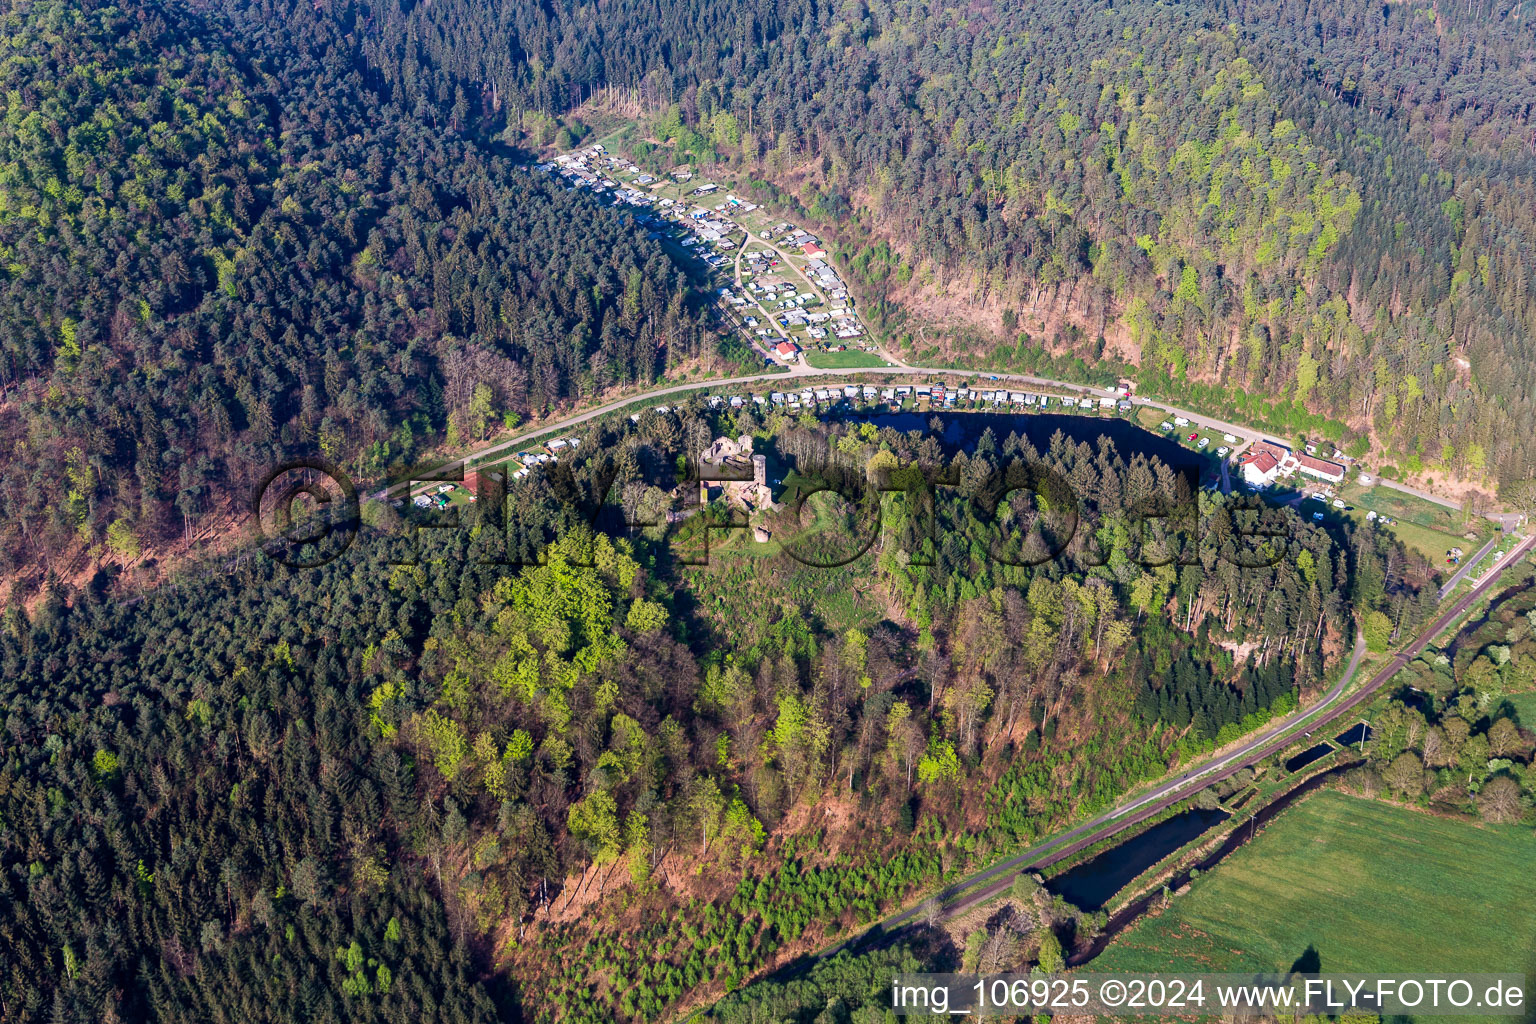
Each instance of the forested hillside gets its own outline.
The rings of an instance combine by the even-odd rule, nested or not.
[[[1435,602],[1432,567],[1370,524],[1204,492],[1146,451],[997,432],[946,431],[680,405],[588,424],[583,444],[494,500],[462,505],[462,528],[414,531],[383,501],[342,556],[303,573],[243,550],[125,599],[91,557],[165,550],[223,514],[274,462],[318,451],[363,479],[606,389],[722,362],[700,293],[629,218],[526,170],[526,152],[582,103],[620,102],[677,153],[753,172],[755,190],[842,234],[851,276],[902,299],[951,288],[1014,317],[1069,310],[1069,330],[927,355],[1012,365],[1039,351],[1138,359],[1148,389],[1195,387],[1374,427],[1411,466],[1529,476],[1531,431],[1529,29],[1504,7],[1289,3],[975,3],[962,10],[861,2],[371,3],[354,0],[19,0],[0,12],[0,566],[16,580],[0,622],[0,1021],[654,1021],[709,1004],[967,870],[1110,805],[1129,788],[1264,724],[1320,690],[1366,624],[1377,647],[1420,628]],[[1381,778],[1469,804],[1528,798],[1525,738],[1474,713],[1531,660],[1529,628],[1512,614],[1468,665],[1418,667],[1444,702],[1405,724]],[[759,510],[757,541],[721,500],[688,510],[690,459],[720,435],[747,436],[790,504]],[[915,964],[911,950],[888,948],[757,990],[787,1016],[864,1012],[876,972]],[[1040,894],[1039,931],[1013,962],[1057,957],[1104,922]],[[830,481],[853,491],[851,504],[820,495],[800,517],[792,497]],[[1511,761],[1474,780],[1454,747]],[[751,1019],[750,995],[720,1003],[719,1020]]]
[[[1202,509],[1210,531],[1179,569],[1135,543],[1134,505],[1189,494],[1160,462],[1054,438],[1046,450],[988,434],[963,454],[917,432],[716,416],[692,407],[594,437],[590,457],[569,463],[579,492],[619,467],[644,468],[652,482],[613,488],[610,513],[666,509],[678,444],[741,429],[786,469],[811,476],[841,464],[909,473],[952,458],[961,482],[936,504],[938,546],[916,559],[910,518],[896,513],[879,544],[849,564],[824,569],[727,545],[701,567],[683,561],[707,513],[676,529],[588,533],[582,513],[541,476],[516,491],[504,517],[486,506],[463,529],[408,532],[386,522],[324,568],[295,574],[262,557],[128,605],[102,601],[102,585],[51,592],[33,617],[11,608],[0,630],[0,693],[7,738],[0,768],[0,1005],[7,1020],[416,1019],[651,1020],[726,990],[972,865],[1106,805],[1129,786],[1293,706],[1352,639],[1352,608],[1380,609],[1407,630],[1424,614],[1423,572],[1379,531],[1323,528],[1285,508],[1262,514],[1285,542],[1248,570],[1241,512],[1220,499]],[[1067,485],[1081,526],[1060,559],[1022,566],[1021,530],[1055,534],[1038,501],[1019,493],[987,516],[987,481],[1043,472]],[[497,565],[499,523],[517,538],[553,537],[542,565]],[[842,532],[830,506],[806,536],[806,552],[833,551]]]
[[[769,5],[257,4],[231,0],[208,6],[23,3],[6,11],[4,171],[0,180],[1,430],[13,458],[0,478],[10,567],[91,548],[124,556],[192,532],[282,453],[323,450],[369,478],[435,443],[715,354],[676,267],[618,216],[518,172],[497,137],[546,141],[552,117],[598,95],[646,113],[646,127],[684,156],[753,170],[766,196],[795,205],[845,239],[854,276],[916,357],[1027,370],[1047,351],[1136,361],[1150,391],[1210,384],[1209,403],[1276,426],[1298,423],[1300,408],[1344,423],[1357,452],[1380,440],[1400,472],[1435,470],[1508,484],[1530,477],[1532,330],[1532,30],[1516,10],[1494,5],[1248,3],[981,5],[959,21],[924,5],[833,5],[804,0]],[[1002,335],[917,330],[886,297],[977,296]]]
[[[1505,823],[1521,820],[1536,780],[1532,765],[1533,741],[1532,688],[1536,683],[1536,595],[1527,579],[1492,606],[1485,618],[1466,627],[1446,650],[1425,654],[1411,663],[1394,699],[1376,721],[1377,741],[1370,751],[1370,762],[1354,773],[1353,783],[1372,796],[1386,792],[1403,800],[1480,815],[1486,822]]]
[[[916,332],[912,355],[1028,369],[1031,344],[1137,361],[1146,386],[1169,392],[1190,380],[1217,384],[1254,418],[1289,423],[1293,404],[1347,422],[1363,453],[1373,434],[1403,473],[1431,469],[1507,484],[1530,477],[1536,458],[1519,440],[1536,425],[1533,173],[1536,30],[1524,5],[1498,0],[1462,4],[1206,0],[1182,4],[989,1],[957,9],[907,2],[529,4],[397,3],[364,4],[380,36],[371,52],[382,73],[401,81],[424,61],[438,70],[437,91],[462,88],[493,131],[503,123],[541,138],[550,117],[595,97],[649,113],[648,128],[692,158],[750,168],[855,247],[892,240],[899,253],[865,284],[872,296],[954,293],[988,299],[1005,328],[990,359],[977,352],[975,331],[934,347],[935,331]],[[1011,327],[1039,316],[1047,335],[1019,339]],[[939,307],[964,317],[963,301]]]
[[[713,356],[685,280],[668,258],[623,218],[532,176],[461,131],[454,107],[382,88],[361,57],[358,38],[311,5],[27,3],[10,4],[0,23],[0,93],[6,97],[0,136],[0,441],[9,452],[0,479],[5,571],[104,542],[123,556],[195,530],[202,517],[245,497],[252,480],[285,457],[322,451],[364,479],[408,463],[430,442],[482,434],[490,424],[540,413],[619,383],[653,381],[671,365]]]

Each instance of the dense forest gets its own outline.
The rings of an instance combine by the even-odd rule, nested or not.
[[[714,358],[688,282],[662,250],[622,216],[520,170],[509,157],[460,134],[461,112],[375,86],[354,36],[312,6],[40,3],[11,4],[3,17],[3,125],[0,129],[0,382],[5,398],[0,427],[9,456],[0,475],[5,571],[89,547],[123,557],[193,532],[282,458],[321,451],[365,480],[410,463],[432,442],[462,440],[622,383],[648,383],[679,363]]]
[[[1068,303],[1091,328],[961,355],[1004,362],[1053,347],[1081,359],[1134,356],[1146,387],[1222,386],[1376,429],[1414,467],[1529,476],[1529,194],[1525,24],[1500,7],[1304,9],[1299,3],[972,5],[966,12],[864,3],[466,4],[22,0],[0,13],[0,441],[4,568],[16,580],[0,623],[0,1017],[7,1021],[648,1021],[715,1002],[719,1020],[751,1019],[755,999],[792,1019],[870,1019],[871,977],[913,962],[911,949],[877,950],[742,989],[924,891],[1114,802],[1123,792],[1280,715],[1320,689],[1364,628],[1377,649],[1420,628],[1435,601],[1432,567],[1374,527],[1196,490],[1176,467],[1113,443],[894,426],[683,406],[591,425],[581,452],[464,511],[461,529],[414,529],[414,511],[371,502],[357,543],[308,572],[235,550],[123,600],[114,565],[206,530],[276,461],[317,452],[364,480],[599,392],[725,361],[699,291],[631,219],[526,170],[526,151],[584,103],[627,104],[677,153],[761,174],[757,191],[845,234],[866,289],[912,283],[1026,311]],[[1379,784],[1494,815],[1525,793],[1528,746],[1496,699],[1532,660],[1530,624],[1512,613],[1466,659],[1417,665],[1434,703],[1402,713]],[[757,542],[723,498],[689,506],[691,458],[718,435],[746,436],[785,484]],[[1046,963],[1098,925],[1042,899],[1039,932],[1012,960]]]
[[[1317,425],[1361,454],[1377,441],[1400,473],[1438,471],[1515,486],[1531,477],[1532,333],[1532,30],[1517,8],[1491,1],[1463,5],[1258,3],[978,5],[962,21],[918,4],[767,4],[220,3],[207,5],[19,3],[6,12],[0,225],[0,387],[7,398],[0,428],[13,455],[1,477],[9,569],[52,558],[63,572],[82,549],[129,559],[208,524],[280,453],[323,451],[370,479],[444,440],[455,442],[611,387],[720,358],[684,277],[625,217],[521,172],[512,143],[551,142],[554,119],[593,101],[635,111],[676,156],[747,170],[766,197],[829,227],[876,314],[887,295],[956,293],[1002,310],[1003,337],[908,330],[912,357],[1028,370],[1053,355],[1136,363],[1147,391],[1199,391],[1207,405],[1274,426]],[[1037,316],[1052,327],[1033,337],[1016,326]]]
[[[1529,698],[1536,683],[1536,596],[1528,577],[1518,587],[1498,600],[1483,619],[1465,628],[1446,649],[1427,652],[1410,664],[1385,712],[1375,719],[1376,738],[1368,749],[1369,762],[1351,774],[1351,782],[1368,795],[1380,794],[1455,813],[1475,814],[1492,823],[1510,823],[1524,819],[1536,790],[1536,773],[1532,766],[1536,720],[1531,719]]]
[[[0,778],[0,1000],[6,1020],[412,1019],[649,1020],[730,989],[956,873],[1107,804],[1128,787],[1292,706],[1351,642],[1351,607],[1376,610],[1408,630],[1424,615],[1425,572],[1379,531],[1316,524],[1287,509],[1246,512],[1203,494],[1206,538],[1170,564],[1179,530],[1138,546],[1133,511],[1144,497],[1192,498],[1182,477],[1154,459],[1052,437],[1044,449],[987,431],[962,451],[921,430],[710,413],[701,403],[604,429],[564,476],[539,474],[456,530],[413,530],[388,511],[340,558],[301,574],[257,556],[128,604],[105,601],[106,574],[77,592],[56,584],[33,614],[10,608],[0,631],[0,689],[7,739]],[[674,453],[724,431],[744,432],[791,482],[829,478],[840,465],[911,477],[873,547],[836,569],[758,553],[741,537],[716,542],[707,566],[686,557],[700,529],[729,515],[718,498],[674,526],[623,527],[667,508],[687,466]],[[837,547],[854,503],[825,497],[798,516],[787,503],[773,529],[808,556]],[[1063,537],[1064,491],[986,490],[998,479],[1065,481],[1080,527],[1049,561],[1020,558],[1032,537]],[[924,466],[957,465],[957,486],[928,494]],[[622,469],[594,518],[569,493],[601,494]],[[523,542],[543,547],[541,563],[505,564]],[[929,536],[911,526],[925,501],[938,524]],[[1267,517],[1266,539],[1236,527],[1244,516]]]
[[[357,5],[376,36],[368,51],[381,76],[422,93],[462,91],[488,127],[548,139],[554,118],[591,102],[648,114],[648,129],[681,156],[759,174],[765,194],[801,208],[864,255],[883,253],[865,287],[876,300],[913,278],[930,293],[974,295],[1001,307],[1004,329],[1041,314],[1049,336],[1003,336],[990,357],[913,341],[913,356],[1024,369],[1026,350],[1068,346],[1087,358],[1131,359],[1148,389],[1173,392],[1190,380],[1346,422],[1364,452],[1374,439],[1405,474],[1432,469],[1510,484],[1530,477],[1536,457],[1520,442],[1536,422],[1533,172],[1536,31],[1524,4],[1503,0],[1459,4],[1218,0],[1179,4],[992,1],[955,9],[889,0],[582,4],[472,3],[401,4],[388,0]]]

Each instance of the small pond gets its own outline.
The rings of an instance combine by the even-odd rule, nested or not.
[[[1010,433],[1016,433],[1042,452],[1049,448],[1051,438],[1059,429],[1070,442],[1095,445],[1100,437],[1108,437],[1124,457],[1139,452],[1158,459],[1173,469],[1191,474],[1193,484],[1210,461],[1209,457],[1185,447],[1172,439],[1147,430],[1126,419],[1054,413],[1016,413],[942,411],[926,414],[914,412],[882,413],[851,418],[866,419],[880,427],[889,427],[901,431],[919,430],[927,432],[929,420],[936,416],[945,424],[942,439],[948,445],[970,450],[989,427],[1000,447]]]
[[[1048,881],[1047,888],[1081,909],[1092,911],[1101,909],[1126,885],[1148,868],[1226,819],[1229,815],[1223,810],[1192,809],[1168,819]]]
[[[1354,746],[1370,740],[1373,734],[1370,727],[1367,723],[1361,722],[1356,724],[1335,738],[1334,742],[1345,747]]]
[[[1286,761],[1284,767],[1287,772],[1294,772],[1322,758],[1334,749],[1330,743],[1324,742],[1305,750]]]

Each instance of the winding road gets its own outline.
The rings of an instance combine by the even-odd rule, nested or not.
[[[1486,590],[1502,573],[1491,572],[1360,690],[1341,701],[1364,653],[1363,640],[1358,639],[1344,672],[1321,701],[1238,747],[1068,831],[940,891],[941,901],[1000,874],[1008,880],[1020,871],[1044,866],[1083,847],[1101,841],[1286,746],[1301,725],[1324,726],[1352,708],[1380,687]],[[439,466],[448,473],[551,436],[643,401],[655,401],[700,390],[816,378],[878,374],[889,376],[939,376],[1023,384],[1079,396],[1100,396],[1103,392],[1080,384],[1027,375],[901,365],[873,368],[815,369],[800,364],[790,371],[749,374],[720,379],[670,385],[619,398],[550,423],[511,439],[495,443]],[[1240,436],[1240,449],[1261,434],[1249,427],[1223,421],[1155,400],[1137,397],[1134,402],[1189,419],[1194,426]],[[1505,568],[1526,554],[1535,536],[1519,541],[1497,568]],[[869,933],[898,926],[918,913],[914,907],[872,927]],[[1500,537],[1495,537],[1441,591],[1442,598]],[[377,491],[375,499],[406,491],[420,481],[404,480]],[[1073,842],[1069,848],[1056,849],[1064,842]]]
[[[945,377],[1034,386],[1077,397],[1105,398],[1105,390],[1076,383],[1026,375],[902,365],[821,369],[798,364],[786,372],[766,372],[663,386],[625,396],[559,419],[507,440],[497,442],[435,466],[436,473],[451,472],[507,452],[524,448],[548,436],[566,433],[578,426],[640,402],[655,401],[708,388],[714,389],[757,384],[778,384],[775,390],[792,388],[809,379],[868,375]],[[1249,427],[1214,419],[1199,413],[1150,399],[1133,397],[1134,404],[1149,406],[1170,414],[1190,418],[1191,426],[1238,435],[1243,445],[1262,434]],[[398,495],[429,479],[418,478],[393,482],[371,495],[376,498]],[[781,383],[793,380],[795,385]]]
[[[1339,679],[1319,701],[1232,750],[1191,769],[1114,808],[937,892],[945,916],[960,912],[1002,891],[1019,872],[1037,869],[1114,836],[1212,784],[1264,759],[1294,741],[1297,733],[1326,726],[1370,697],[1492,586],[1503,573],[1492,570],[1360,688],[1345,696],[1366,649],[1360,636]],[[786,388],[782,382],[867,375],[900,376],[936,376],[1032,386],[1074,396],[1102,397],[1106,392],[1080,384],[1029,375],[903,365],[818,370],[800,363],[786,372],[765,372],[663,386],[625,396],[551,422],[513,438],[489,445],[438,466],[438,477],[564,432],[635,404],[703,390],[765,384]],[[816,958],[893,939],[913,922],[921,908],[915,905],[889,917],[856,936],[817,954]],[[1133,402],[1189,419],[1191,426],[1239,436],[1238,451],[1263,434],[1248,426],[1227,422],[1156,400],[1137,397]],[[1520,539],[1496,568],[1507,568],[1528,553],[1536,536]],[[410,491],[422,479],[397,481],[372,494],[379,499]],[[1442,599],[1500,537],[1496,536],[1441,591]],[[1513,514],[1489,513],[1488,517],[1506,523]],[[964,899],[947,904],[963,893]]]
[[[1298,734],[1327,726],[1371,697],[1497,581],[1502,572],[1490,572],[1360,688],[1346,694],[1366,650],[1360,636],[1339,679],[1318,702],[1238,746],[1070,829],[933,893],[941,903],[940,917],[952,916],[999,894],[1021,872],[1038,869],[1123,832],[1184,799],[1285,748]],[[664,386],[629,395],[543,425],[509,440],[494,443],[441,465],[438,470],[450,472],[531,444],[644,401],[657,401],[700,390],[766,384],[785,390],[787,381],[870,375],[960,378],[1032,386],[1070,395],[1101,397],[1105,392],[1076,383],[1026,375],[902,365],[868,368],[816,369],[801,364],[786,372],[767,372]],[[798,963],[817,960],[847,949],[861,950],[896,940],[910,929],[921,912],[921,904],[902,910],[860,933]],[[1136,397],[1133,402],[1189,419],[1192,426],[1239,436],[1241,449],[1263,433],[1156,400]],[[1519,540],[1497,568],[1503,570],[1527,554],[1536,540],[1534,536]],[[421,480],[404,480],[389,485],[372,495],[377,499],[408,491]],[[1442,598],[1487,551],[1487,545],[1441,592]],[[1497,512],[1488,517],[1503,520]]]
[[[916,926],[930,898],[939,900],[939,918],[951,917],[999,895],[1022,872],[1043,868],[1089,847],[1115,837],[1181,801],[1284,749],[1300,736],[1324,728],[1368,700],[1495,584],[1503,572],[1490,571],[1360,687],[1349,690],[1367,649],[1360,635],[1339,678],[1317,702],[1230,749],[1080,824],[953,883],[851,937],[780,969],[791,972],[842,951],[871,949],[898,940]],[[1049,389],[1060,395],[1103,397],[1106,391],[1071,382],[1020,374],[905,365],[883,350],[879,353],[894,365],[821,370],[798,362],[786,372],[765,372],[654,387],[552,421],[513,438],[494,443],[438,466],[438,477],[559,434],[641,402],[655,402],[701,390],[765,384],[781,391],[813,379],[858,376],[923,376],[976,380]],[[1189,419],[1191,427],[1238,436],[1234,456],[1263,434],[1248,426],[1227,422],[1156,400],[1136,397],[1135,404]],[[734,256],[734,283],[741,285],[741,260],[750,243],[772,250],[779,256],[786,273],[809,279],[778,246],[748,234]],[[1442,600],[1497,543],[1511,538],[1496,535],[1448,581],[1439,593]],[[1500,571],[1522,559],[1536,542],[1534,536],[1519,540],[1495,568]],[[1381,484],[1452,508],[1454,503],[1416,488],[1381,479]],[[387,485],[372,496],[380,499],[410,491],[421,480],[404,480]],[[753,300],[759,312],[778,335],[788,337],[760,300]],[[1492,512],[1487,516],[1510,529],[1521,518],[1514,514]],[[762,351],[755,337],[747,337],[753,348]]]

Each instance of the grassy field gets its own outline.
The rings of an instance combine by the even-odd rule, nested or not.
[[[802,355],[807,364],[818,369],[835,369],[886,366],[886,362],[874,353],[854,350],[838,352],[807,351]]]
[[[1470,555],[1486,536],[1491,525],[1485,520],[1473,517],[1464,526],[1462,513],[1406,493],[1380,486],[1362,487],[1355,483],[1348,483],[1339,489],[1339,497],[1354,507],[1353,516],[1361,520],[1369,510],[1396,520],[1388,529],[1406,544],[1422,553],[1440,566],[1444,566],[1446,551],[1453,546],[1460,546]],[[1470,530],[1482,538],[1476,542],[1469,541],[1462,535]]]
[[[1280,815],[1259,837],[1202,878],[1160,915],[1143,919],[1089,966],[1093,971],[1285,971],[1311,947],[1317,951],[1322,973],[1528,972],[1536,968],[1536,918],[1528,912],[1536,898],[1536,834],[1519,826],[1483,827],[1441,818],[1324,790]]]
[[[1505,699],[1514,708],[1520,724],[1526,728],[1536,728],[1536,691],[1528,691],[1520,693],[1510,694]]]
[[[1391,532],[1407,546],[1420,552],[1433,563],[1449,572],[1455,572],[1454,567],[1445,565],[1448,550],[1456,546],[1462,547],[1468,556],[1481,545],[1482,541],[1471,541],[1404,520],[1395,520],[1391,525],[1383,528]],[[1358,516],[1363,519],[1363,512]]]

